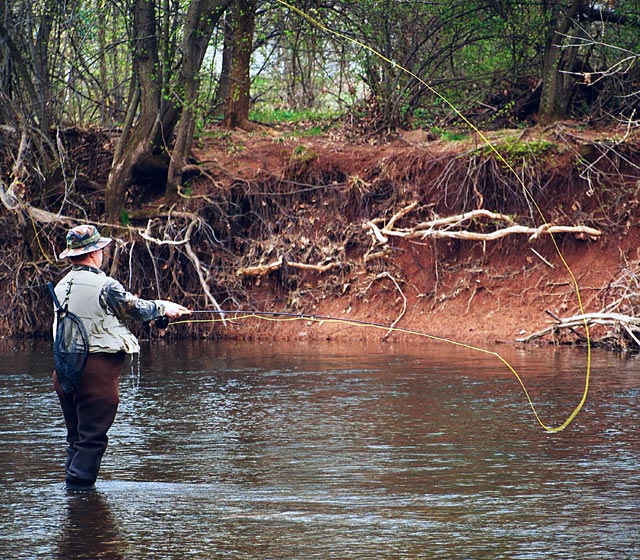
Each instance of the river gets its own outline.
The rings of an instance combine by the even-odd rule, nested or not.
[[[5,559],[320,559],[627,559],[640,558],[640,438],[637,418],[640,389],[640,359],[630,356],[594,351],[590,390],[585,406],[566,431],[547,434],[536,421],[519,382],[495,356],[449,345],[421,342],[410,347],[388,343],[350,344],[282,344],[157,341],[144,343],[138,367],[128,368],[121,380],[121,405],[94,494],[68,494],[63,490],[65,444],[62,417],[49,379],[52,366],[49,343],[0,342],[0,513],[0,558]],[[542,420],[548,425],[560,425],[580,400],[585,381],[586,352],[565,348],[522,349],[496,347],[521,375]]]

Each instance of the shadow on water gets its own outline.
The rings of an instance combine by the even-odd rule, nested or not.
[[[51,361],[47,344],[0,345],[1,416],[0,447],[0,558],[98,558],[143,560],[161,558],[325,559],[510,558],[622,559],[640,557],[637,528],[640,517],[640,442],[635,415],[640,387],[638,359],[610,354],[594,355],[592,387],[585,408],[566,431],[547,435],[536,422],[517,382],[495,358],[431,344],[418,348],[389,344],[368,346],[189,343],[157,342],[143,346],[140,370],[122,375],[121,403],[95,494],[66,494],[63,488],[64,429],[50,382]],[[585,356],[579,351],[506,349],[506,356],[523,377],[541,415],[547,424],[561,423],[582,396]]]

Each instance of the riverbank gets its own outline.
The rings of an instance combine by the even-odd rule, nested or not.
[[[60,277],[67,263],[56,259],[69,224],[90,220],[117,240],[107,258],[107,270],[140,297],[174,299],[194,308],[277,312],[339,318],[343,320],[237,318],[226,322],[190,322],[169,328],[167,336],[276,340],[411,340],[420,334],[482,346],[497,343],[512,344],[576,314],[597,312],[635,317],[640,264],[638,227],[640,168],[632,162],[640,147],[639,135],[624,129],[590,130],[576,123],[562,123],[548,129],[498,131],[453,142],[413,131],[382,138],[353,138],[343,133],[308,137],[290,131],[258,128],[250,133],[210,129],[201,135],[188,170],[190,178],[179,199],[165,200],[161,190],[140,186],[127,193],[126,224],[104,224],[101,185],[106,184],[113,138],[104,132],[76,133],[73,148],[79,170],[74,190],[52,188],[48,196],[26,198],[20,214],[5,211],[0,220],[3,289],[0,293],[2,336],[50,336],[50,304],[45,286]],[[592,323],[591,334],[598,343],[622,350],[635,347],[635,323],[606,322],[605,326]],[[531,343],[580,343],[585,331],[580,325],[532,339]],[[146,325],[137,334],[155,336]]]
[[[567,268],[549,241],[508,240],[499,242],[490,248],[473,243],[461,248],[454,257],[426,266],[423,247],[406,245],[402,259],[396,264],[403,273],[396,278],[386,272],[375,276],[362,274],[350,278],[342,295],[300,305],[302,312],[319,316],[339,318],[345,321],[289,319],[283,321],[244,319],[218,331],[222,337],[288,340],[331,340],[350,341],[384,339],[410,342],[419,338],[451,340],[483,347],[495,344],[514,344],[558,324],[562,318],[610,309],[620,299],[616,308],[625,303],[623,293],[627,293],[638,272],[639,263],[637,259],[638,233],[635,229],[622,236],[605,236],[597,241],[563,240],[559,247]],[[590,333],[594,341],[618,349],[632,349],[633,341],[625,344],[620,325],[591,325]],[[555,332],[532,338],[529,344],[581,344],[585,331],[581,326],[571,329],[560,328]],[[259,288],[261,301],[278,301],[269,288]],[[259,309],[271,312],[287,309],[273,304]],[[636,256],[632,263],[629,255]]]

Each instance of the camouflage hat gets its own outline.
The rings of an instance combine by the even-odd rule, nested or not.
[[[78,256],[89,253],[106,247],[113,239],[101,236],[97,228],[92,225],[81,225],[73,228],[69,231],[66,237],[67,248],[58,257],[63,258]]]

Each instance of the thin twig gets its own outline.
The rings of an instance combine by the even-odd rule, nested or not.
[[[390,335],[397,324],[402,318],[406,312],[407,304],[407,300],[397,281],[386,271],[377,275],[375,279],[387,278],[391,280],[400,294],[403,299],[403,304],[401,312],[392,324],[386,334],[384,335],[383,340],[384,340]]]

